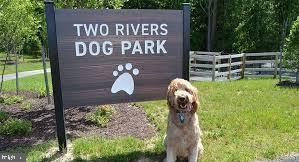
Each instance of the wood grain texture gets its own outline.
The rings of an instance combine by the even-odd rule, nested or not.
[[[165,99],[167,87],[171,80],[182,76],[183,30],[183,20],[182,11],[178,10],[94,10],[80,9],[76,10],[64,9],[56,9],[56,25],[58,52],[63,103],[65,107],[83,105],[109,104],[114,103],[143,101],[161,99]],[[125,66],[126,63],[131,63],[134,68],[139,68],[139,75],[135,76],[135,89],[133,94],[129,95],[123,91],[115,94],[111,93],[111,88],[117,77],[112,75],[113,71],[117,70],[117,66],[121,65]],[[168,35],[164,35],[142,36],[140,32],[136,35],[130,35],[116,36],[113,28],[116,23],[123,24],[140,24],[144,23],[149,24],[167,24]],[[144,40],[166,40],[165,47],[167,54],[133,54],[129,53],[124,55],[121,54],[121,40],[133,41],[137,40],[141,42],[141,47],[144,48],[143,44]],[[95,57],[89,54],[79,57],[75,55],[75,41],[80,41],[84,42],[95,41],[101,42],[110,40],[113,44],[113,53],[109,55],[100,54]],[[72,24],[106,24],[110,27],[109,35],[105,36],[83,36],[78,37],[76,28]],[[128,72],[132,75],[132,70]],[[119,76],[123,72],[119,72]]]

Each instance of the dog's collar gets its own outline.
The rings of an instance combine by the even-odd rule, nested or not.
[[[176,113],[178,117],[181,124],[183,124],[185,120],[185,113],[188,111],[184,111],[186,112],[180,110],[176,110]]]

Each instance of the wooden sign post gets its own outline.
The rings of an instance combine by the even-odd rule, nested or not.
[[[56,118],[57,134],[60,150],[66,148],[66,141],[63,109],[67,107],[85,105],[111,104],[115,103],[145,101],[165,98],[167,87],[171,80],[179,77],[189,80],[189,45],[190,23],[190,8],[189,4],[183,4],[183,10],[137,10],[133,9],[115,10],[75,9],[55,9],[53,1],[46,1],[46,17],[53,89]]]

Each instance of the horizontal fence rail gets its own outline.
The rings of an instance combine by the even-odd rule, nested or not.
[[[220,80],[235,80],[240,79],[245,77],[243,76],[254,77],[261,77],[270,76],[276,78],[279,70],[279,66],[280,52],[247,53],[235,54],[223,54],[219,52],[212,52],[194,51],[190,51],[190,76],[192,80],[207,80],[205,81],[213,80],[211,81]],[[294,71],[282,68],[283,73],[288,74],[292,74]]]

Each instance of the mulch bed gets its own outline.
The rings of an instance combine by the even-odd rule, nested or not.
[[[124,104],[114,104],[112,105],[115,111],[106,128],[101,128],[96,126],[85,119],[86,114],[96,110],[96,106],[87,106],[73,107],[65,109],[65,124],[67,137],[71,139],[74,138],[94,135],[107,137],[132,136],[141,139],[149,138],[155,135],[156,129],[153,124],[151,124],[144,111],[143,108],[134,106],[126,103]],[[28,146],[41,143],[50,139],[54,139],[56,135],[55,116],[54,105],[47,105],[47,98],[38,98],[36,93],[28,92],[21,92],[21,95],[33,103],[33,108],[24,112],[19,108],[21,104],[6,105],[0,104],[0,110],[6,111],[13,117],[30,120],[32,123],[32,131],[29,135],[15,136],[6,136],[0,135],[0,150],[2,150],[24,146]]]
[[[285,80],[287,81],[282,81],[277,84],[277,86],[288,87],[294,87],[299,88],[299,84],[293,81]]]

